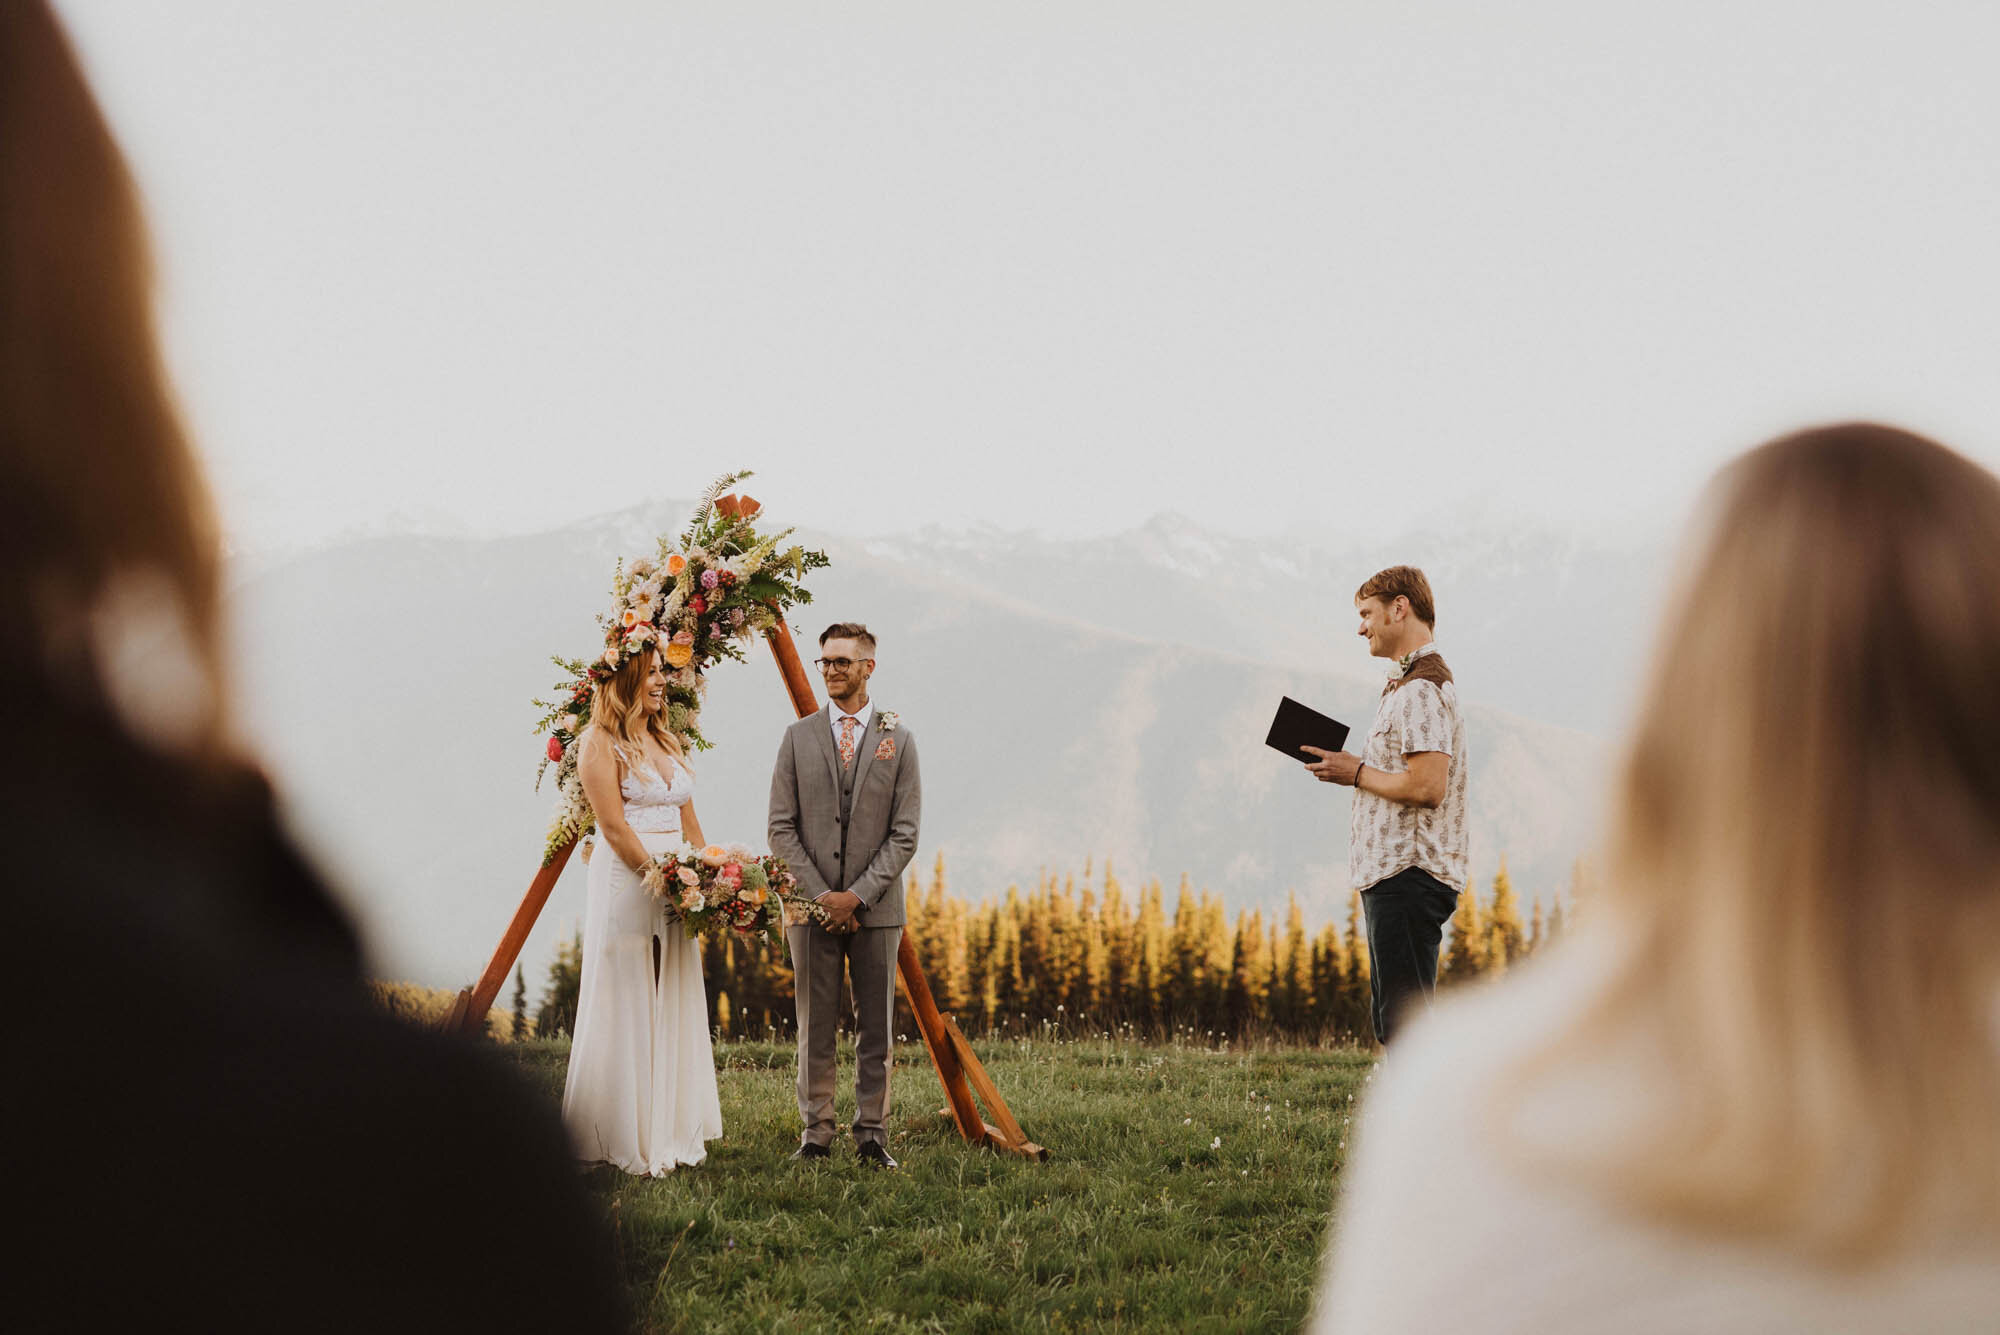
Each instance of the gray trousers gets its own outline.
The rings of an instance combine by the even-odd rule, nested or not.
[[[847,935],[830,933],[814,923],[786,928],[794,974],[798,1046],[797,1096],[805,1143],[829,1146],[835,1134],[836,1030],[843,961],[847,965],[857,1016],[856,1113],[852,1128],[856,1142],[886,1144],[890,1096],[890,1078],[896,963],[903,927],[863,928]]]

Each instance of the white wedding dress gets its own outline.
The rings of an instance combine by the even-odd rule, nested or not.
[[[563,1118],[581,1159],[611,1163],[630,1173],[656,1177],[706,1157],[705,1142],[723,1134],[699,946],[647,891],[639,878],[602,839],[588,867],[579,1003],[562,1107]],[[675,763],[671,785],[650,770],[627,773],[621,783],[625,819],[649,851],[659,852],[680,842],[680,809],[693,795],[692,773]]]

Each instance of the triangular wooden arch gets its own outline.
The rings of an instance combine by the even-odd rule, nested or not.
[[[903,932],[898,954],[898,971],[921,1036],[949,1103],[945,1111],[964,1140],[1035,1160],[1046,1160],[1048,1151],[1028,1139],[953,1019],[939,1012],[908,932]],[[509,974],[574,848],[573,840],[539,869],[483,974],[475,985],[461,990],[443,1027],[449,1032],[476,1034],[482,1032],[484,1019]],[[820,708],[788,627],[781,621],[766,636],[796,714],[802,719]],[[990,1123],[981,1117],[974,1091],[994,1120]]]

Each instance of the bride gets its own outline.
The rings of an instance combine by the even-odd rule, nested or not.
[[[664,722],[666,671],[656,647],[630,654],[597,688],[590,725],[581,735],[577,774],[598,822],[602,846],[589,861],[579,1001],[561,1114],[583,1159],[613,1163],[628,1173],[658,1176],[705,1158],[705,1142],[723,1134],[699,949],[641,882],[653,855],[685,839],[699,846],[704,842],[691,800],[695,780],[680,745]]]

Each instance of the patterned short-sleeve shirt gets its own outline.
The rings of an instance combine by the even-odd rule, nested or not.
[[[1464,885],[1469,874],[1465,730],[1454,684],[1419,679],[1406,682],[1384,695],[1361,757],[1366,768],[1392,774],[1408,770],[1407,755],[1420,752],[1442,752],[1451,756],[1444,799],[1436,809],[1400,803],[1357,789],[1353,796],[1349,851],[1351,885],[1364,890],[1414,865],[1455,889]]]

